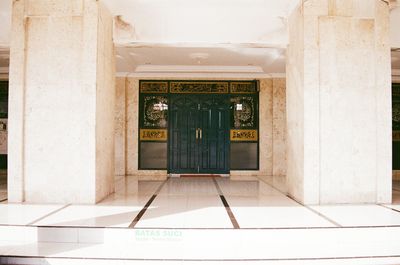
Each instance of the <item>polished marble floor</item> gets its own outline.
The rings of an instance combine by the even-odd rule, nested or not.
[[[135,177],[119,178],[116,184],[116,192],[96,205],[61,205],[15,204],[4,201],[0,204],[0,225],[60,226],[73,227],[167,228],[295,228],[330,227],[385,226],[400,226],[400,203],[398,198],[400,191],[398,181],[393,184],[394,203],[386,205],[344,205],[304,206],[290,198],[284,193],[268,184],[263,178],[248,177],[238,180],[227,178],[196,177],[192,178],[170,178],[165,181],[138,181]]]
[[[134,176],[116,180],[116,192],[96,205],[57,205],[0,203],[0,264],[110,264],[135,264],[139,263],[150,264],[168,263],[173,264],[269,264],[400,264],[400,213],[399,182],[393,183],[393,203],[385,205],[372,204],[348,205],[305,206],[286,196],[283,186],[277,188],[270,185],[268,178],[247,177],[238,179],[201,177],[195,178],[170,178],[165,181],[139,181]]]

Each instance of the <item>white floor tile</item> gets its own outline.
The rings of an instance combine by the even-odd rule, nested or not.
[[[274,228],[297,227],[333,227],[335,225],[316,214],[283,195],[278,195],[276,196],[242,197],[236,196],[227,196],[227,200],[241,228]]]
[[[392,209],[396,209],[394,210],[400,211],[400,205],[392,204],[388,204],[384,206],[388,207]]]
[[[400,213],[391,210],[378,205],[328,205],[324,206],[313,206],[312,208],[319,212],[343,226],[381,226],[400,225]]]
[[[150,199],[152,195],[148,195],[128,194],[130,195],[124,194],[114,193],[109,196],[105,199],[96,205],[97,206],[126,206],[143,207],[149,199]]]
[[[74,259],[72,263],[70,259],[44,258],[27,259],[17,258],[0,258],[1,264],[8,265],[8,264],[17,265],[49,265],[47,264],[56,265],[71,265],[69,264],[80,265],[108,265],[111,263],[114,265],[136,265],[140,264],[147,265],[163,265],[167,264],[180,265],[204,265],[202,264],[211,265],[250,265],[248,264],[255,265],[378,265],[396,265],[400,264],[400,258],[367,258],[353,259],[355,258],[346,259],[320,260],[322,259],[312,260],[307,260],[303,261],[299,260],[290,261],[282,260],[281,261],[277,260],[267,261],[263,260],[249,261],[209,261],[205,260],[193,261],[188,261],[174,260],[170,261],[166,260],[139,260],[141,261],[133,260],[98,260],[78,259]]]
[[[220,199],[219,196],[201,196],[195,195],[191,196],[185,195],[158,195],[151,206],[146,212],[136,226],[137,227],[161,227],[184,228],[232,228],[232,224]]]
[[[170,178],[161,190],[159,194],[162,195],[218,195],[218,192],[212,179],[207,177],[186,177],[184,178]]]
[[[4,203],[0,205],[0,224],[13,225],[26,225],[39,219],[65,206],[63,205],[50,205],[28,204],[18,204]]]
[[[223,178],[219,178],[221,179],[216,179],[218,184],[222,191],[225,196],[248,196],[252,197],[260,195],[278,195],[282,193],[273,188],[269,185],[257,179],[252,180],[240,181],[234,181]]]
[[[160,186],[164,181],[139,181],[138,186],[138,193],[140,196],[145,195],[153,195]]]
[[[96,205],[73,205],[54,213],[64,205],[9,204],[5,203],[0,204],[0,224],[9,224],[22,225],[31,223],[41,218],[35,225],[57,226],[112,227],[127,227],[164,181],[138,181],[136,177],[118,178],[117,192]],[[207,228],[232,228],[232,224],[222,203],[217,189],[212,178],[196,177],[198,178],[172,178],[167,181],[152,204],[138,223],[136,227]],[[215,178],[230,207],[240,226],[244,228],[327,227],[334,226],[328,220],[295,202],[268,184],[253,177],[243,179]],[[377,205],[333,205],[331,206],[316,206],[312,208],[337,223],[346,226],[400,225],[400,213],[395,212]],[[400,210],[400,205],[395,203],[387,206]]]
[[[121,206],[101,206],[73,205],[75,206],[70,206],[34,224],[34,225],[45,226],[73,226],[96,227],[128,227],[129,225],[142,208],[142,206],[133,207]]]
[[[88,264],[86,258],[129,259],[133,260],[106,261],[96,260],[101,264],[134,264],[139,261],[144,264],[213,264],[276,264],[281,265],[308,264],[398,264],[400,252],[399,243],[400,227],[389,227],[367,228],[362,226],[381,226],[400,225],[400,213],[377,205],[341,205],[315,206],[311,208],[343,226],[356,226],[362,228],[328,228],[334,225],[323,217],[300,205],[264,182],[257,182],[255,178],[249,177],[244,181],[215,178],[241,228],[266,228],[264,229],[217,229],[221,228],[232,228],[232,224],[222,203],[212,178],[185,178],[168,180],[156,198],[137,224],[135,229],[126,229],[163,181],[137,181],[137,178],[120,178],[116,184],[116,193],[96,205],[73,205],[61,210],[64,205],[0,204],[0,224],[11,225],[25,225],[48,215],[34,225],[59,226],[73,226],[59,231],[41,227],[14,227],[0,226],[0,255],[7,255],[41,257],[44,264],[67,264],[72,260],[64,260],[59,258],[83,258],[84,260],[73,260],[75,264]],[[77,228],[77,226],[90,227],[114,227],[100,231],[93,228]],[[400,211],[400,204],[394,203],[387,206]],[[12,238],[13,232],[19,238],[20,242]],[[5,262],[16,263],[18,259],[10,259]],[[158,227],[187,229],[154,229]],[[14,241],[2,241],[2,237],[7,238]],[[54,243],[59,240],[72,243]],[[80,244],[75,242],[91,242],[91,244]],[[32,240],[25,240],[24,233]],[[150,261],[145,261],[140,259],[157,259]],[[384,258],[370,258],[377,255]],[[251,261],[246,261],[242,259],[256,259]],[[35,241],[52,241],[38,243]],[[152,229],[139,229],[147,227]],[[6,259],[2,258],[0,264]]]
[[[96,205],[99,206],[124,206],[139,207],[143,207],[151,197],[157,190],[161,185],[164,181],[138,181],[136,177],[124,177],[126,178],[121,178],[116,181],[115,192]]]
[[[347,229],[339,228],[325,229],[292,229],[278,230],[274,229],[236,230],[227,229],[207,230],[179,230],[175,237],[167,237],[160,234],[160,230],[151,230],[148,234],[141,237],[137,236],[131,244],[87,244],[65,243],[39,243],[33,244],[9,242],[0,242],[0,255],[15,255],[74,258],[108,258],[131,259],[156,259],[163,260],[174,259],[179,261],[184,260],[223,260],[262,259],[270,260],[275,259],[302,259],[368,257],[399,256],[398,238],[400,238],[400,228],[351,228]],[[298,264],[308,264],[303,262]]]

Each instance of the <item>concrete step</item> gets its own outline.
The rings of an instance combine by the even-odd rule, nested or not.
[[[221,265],[306,265],[377,265],[396,265],[400,264],[400,258],[361,258],[339,259],[319,259],[297,260],[238,260],[234,261],[230,260],[199,260],[195,261],[183,260],[138,260],[116,259],[78,259],[56,258],[43,258],[25,257],[23,258],[0,258],[0,264],[5,265],[83,265],[136,265],[140,264],[147,265],[195,265],[200,265],[204,264],[208,265],[212,265],[216,264]]]
[[[118,264],[158,264],[162,261],[174,264],[196,264],[222,262],[221,264],[323,264],[400,264],[400,249],[399,245],[400,227],[364,227],[342,228],[308,228],[274,229],[144,229],[110,228],[62,227],[8,226],[0,226],[0,264],[85,264]]]

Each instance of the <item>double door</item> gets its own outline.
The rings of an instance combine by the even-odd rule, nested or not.
[[[229,116],[229,99],[227,95],[201,95],[175,94],[170,97],[169,121],[168,166],[169,173],[181,174],[190,173],[225,174],[229,173]]]

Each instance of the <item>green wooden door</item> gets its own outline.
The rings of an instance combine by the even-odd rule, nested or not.
[[[171,95],[170,101],[169,118],[169,134],[168,155],[169,165],[168,169],[169,173],[194,173],[225,174],[229,172],[229,98],[225,95]]]

